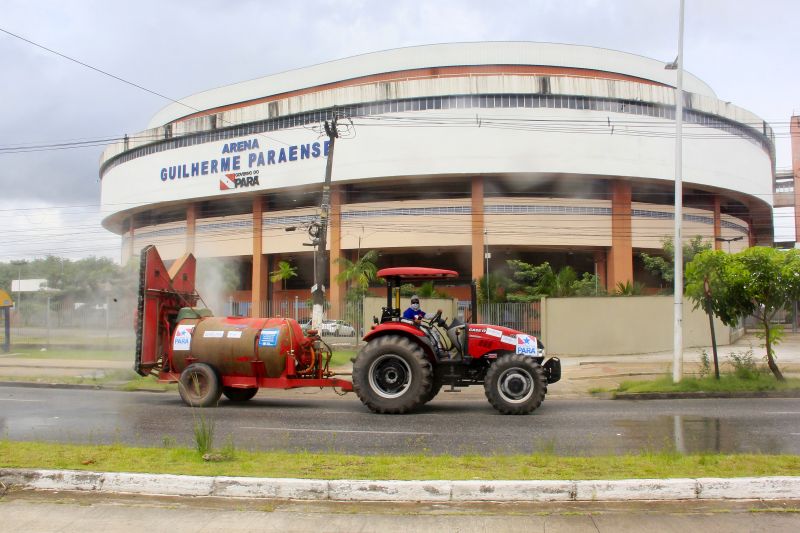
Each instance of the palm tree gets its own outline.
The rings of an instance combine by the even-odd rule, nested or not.
[[[342,269],[335,279],[340,282],[348,282],[352,284],[363,292],[366,292],[371,282],[376,279],[377,268],[376,263],[379,253],[375,250],[371,250],[354,261],[342,257],[336,260],[341,264]]]
[[[283,288],[285,291],[286,285],[286,280],[297,276],[297,267],[292,266],[289,262],[281,260],[278,264],[278,269],[274,271],[270,272],[270,281],[272,282],[283,281]]]

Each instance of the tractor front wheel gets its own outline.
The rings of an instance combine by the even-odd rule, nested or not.
[[[486,374],[484,384],[486,397],[495,409],[504,414],[527,414],[539,407],[545,396],[547,388],[543,370],[539,364],[530,357],[516,354],[507,354],[497,359],[490,367]]]
[[[181,397],[186,404],[192,407],[206,407],[217,404],[221,394],[221,390],[220,381],[215,371],[209,365],[202,363],[193,363],[184,369],[179,380],[179,392]]]
[[[373,412],[385,414],[401,414],[411,411],[426,401],[432,387],[432,368],[422,349],[410,340],[398,336],[390,335],[372,340],[362,350],[354,362],[353,371],[353,387],[360,400]]]

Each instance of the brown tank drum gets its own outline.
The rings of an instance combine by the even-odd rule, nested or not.
[[[311,362],[310,341],[305,337],[298,323],[293,319],[278,318],[204,317],[179,320],[172,339],[173,353],[172,361],[173,371],[182,372],[190,363],[199,362],[209,364],[221,375],[253,376],[263,371],[262,377],[279,378],[286,367],[286,356],[293,356],[299,370]]]

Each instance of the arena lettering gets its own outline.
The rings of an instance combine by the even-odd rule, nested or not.
[[[327,158],[330,150],[330,141],[317,142],[279,147],[261,150],[258,140],[254,138],[250,140],[227,143],[222,147],[222,154],[228,154],[237,153],[236,155],[172,165],[160,169],[160,180],[164,182],[193,177],[230,173],[242,170],[243,162],[243,156],[238,153],[247,152],[247,168],[251,169],[300,161]],[[253,186],[259,183],[249,184],[245,181],[242,186]]]
[[[222,153],[240,152],[258,149],[259,147],[258,139],[254,138],[249,140],[229,143],[223,146]]]

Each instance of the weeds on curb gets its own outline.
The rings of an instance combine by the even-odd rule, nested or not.
[[[213,419],[206,419],[205,415],[201,413],[199,417],[195,416],[193,429],[196,449],[201,456],[212,451],[215,428],[215,425]]]
[[[705,378],[709,375],[711,370],[710,367],[710,362],[709,355],[706,349],[702,349],[700,355],[700,359],[701,367],[699,372],[699,376],[701,379]]]

